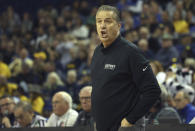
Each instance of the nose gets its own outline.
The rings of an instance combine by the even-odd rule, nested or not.
[[[106,26],[105,22],[102,22],[100,26],[102,28],[100,29],[105,29],[106,27]]]

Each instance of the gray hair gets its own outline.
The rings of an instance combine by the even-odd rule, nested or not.
[[[101,6],[100,6],[96,14],[96,15],[101,11],[110,11],[114,12],[115,15],[112,17],[118,22],[120,22],[120,14],[119,10],[115,7],[108,5],[103,5]]]
[[[61,92],[57,92],[56,94],[60,94],[64,100],[65,101],[68,103],[70,109],[71,107],[72,109],[72,98],[69,93],[68,93],[64,91],[59,91]]]
[[[21,102],[17,103],[14,109],[21,108],[22,108],[24,112],[33,112],[32,106],[29,102],[23,101],[19,101]]]
[[[86,86],[81,89],[79,94],[84,91],[86,91],[90,93],[92,92],[92,86]]]

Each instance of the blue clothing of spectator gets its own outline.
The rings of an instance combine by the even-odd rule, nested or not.
[[[195,44],[187,44],[187,45],[182,45],[182,44],[179,44],[175,46],[179,52],[179,54],[183,53],[184,51],[187,53],[188,56],[187,57],[194,57],[195,56]],[[189,53],[186,52],[189,52]],[[189,53],[191,53],[189,54]]]
[[[177,50],[174,46],[172,46],[168,48],[161,48],[158,52],[156,56],[156,59],[162,63],[163,67],[165,67],[165,68],[171,65],[174,60],[173,59],[179,60],[179,54]]]
[[[186,124],[190,124],[189,123],[195,116],[195,106],[194,106],[191,104],[187,104],[186,107],[182,108],[184,109],[178,111],[180,116],[181,116],[182,122]]]

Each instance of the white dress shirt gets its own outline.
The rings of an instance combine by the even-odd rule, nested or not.
[[[68,127],[73,126],[76,121],[78,116],[78,112],[72,109],[69,109],[64,115],[60,116],[58,116],[53,113],[51,115],[48,120],[46,124],[46,127]]]

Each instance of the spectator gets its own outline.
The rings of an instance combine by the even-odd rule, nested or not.
[[[166,72],[165,74],[162,64],[158,61],[154,60],[155,61],[151,61],[150,64],[152,68],[153,72],[155,75],[159,84],[162,84],[165,80],[166,76]]]
[[[176,45],[177,50],[178,49],[182,62],[183,64],[184,62],[185,59],[191,57],[189,58],[194,58],[195,56],[195,47],[193,43],[192,42],[192,38],[190,34],[188,33],[186,34],[184,34],[180,36],[180,43]]]
[[[7,78],[4,76],[0,75],[0,97],[4,96],[5,95],[13,95],[13,91],[16,90],[17,90],[18,86],[17,84],[8,82]]]
[[[15,47],[17,43],[15,42],[13,41],[15,40],[10,40],[5,43],[6,44],[5,47],[6,47],[4,51],[3,52],[3,62],[7,63],[5,64],[10,64],[10,63],[12,60],[12,58],[15,54]]]
[[[14,115],[14,111],[15,103],[12,97],[6,96],[2,97],[0,99],[0,106],[1,112],[3,116],[0,124],[1,127],[0,128],[9,128],[13,127],[16,123],[16,121]]]
[[[50,100],[50,97],[54,95],[56,92],[64,90],[68,90],[65,88],[65,85],[59,76],[56,72],[52,72],[48,74],[46,82],[43,84],[43,90],[45,94],[44,96],[45,100]]]
[[[39,76],[33,72],[32,67],[32,63],[28,63],[24,62],[26,63],[22,63],[22,69],[21,73],[20,73],[17,75],[12,77],[11,80],[16,83],[19,84],[22,82],[24,82],[28,84],[36,84],[41,83],[41,79],[40,76]]]
[[[80,88],[78,85],[77,80],[77,73],[75,69],[71,69],[73,70],[69,70],[67,73],[67,75],[65,83],[68,91],[67,91],[71,96],[73,98],[73,102],[74,104],[78,104],[79,102],[78,95]]]
[[[75,23],[76,22],[75,26],[71,32],[72,35],[80,39],[86,39],[89,35],[89,31],[88,27],[84,24],[82,23],[82,19],[80,17],[76,17]]]
[[[53,112],[49,118],[47,124],[46,122],[46,127],[68,127],[73,126],[78,116],[78,113],[74,110],[72,108],[72,99],[70,95],[66,92],[58,92],[53,96],[52,101]]]
[[[24,127],[32,128],[35,127],[44,127],[44,126],[46,122],[46,118],[43,117],[39,115],[37,115],[33,112],[32,105],[31,107],[30,103],[26,102],[21,102],[17,103],[14,109],[14,114],[15,118],[18,122],[19,124],[13,127],[21,127],[19,128]]]
[[[181,12],[178,10],[177,9],[174,13],[173,19],[173,23],[175,30],[176,33],[181,34],[188,33],[189,31],[189,25],[186,20],[183,19],[182,16]]]
[[[19,53],[19,57],[14,59],[9,65],[9,69],[10,69],[12,73],[12,77],[18,75],[20,72],[21,74],[22,68],[22,63],[29,63],[29,65],[33,66],[33,62],[29,57],[28,59],[29,55],[28,50],[26,48],[22,48]]]
[[[175,97],[176,108],[178,111],[182,120],[182,123],[188,124],[193,118],[194,116],[195,118],[195,106],[190,103],[190,99],[188,94],[182,91],[181,91],[177,93]]]
[[[152,36],[150,36],[150,32],[148,28],[144,26],[142,26],[141,28],[140,26],[139,33],[140,39],[146,39],[148,41],[149,45],[149,49],[155,53],[160,49],[160,45],[157,39]]]
[[[80,112],[76,122],[74,126],[90,126],[92,130],[94,127],[94,121],[92,116],[91,115],[91,97],[92,87],[90,86],[86,86],[82,88],[79,94],[79,97],[81,105],[82,111]]]
[[[165,33],[164,35],[163,33],[162,40],[163,38],[162,43],[162,47],[158,52],[156,55],[156,59],[161,62],[164,68],[166,68],[172,64],[172,63],[180,61],[179,60],[179,54],[177,50],[173,45],[172,40],[172,36],[169,34]]]
[[[7,78],[11,77],[11,73],[9,68],[7,64],[3,62],[3,57],[1,53],[0,56],[0,75],[5,76]]]
[[[181,120],[179,115],[175,109],[168,104],[169,100],[169,94],[166,89],[163,85],[160,86],[161,90],[161,95],[160,100],[159,98],[150,110],[150,112],[148,116],[148,122],[146,123],[151,124],[156,124],[154,125],[163,124],[160,120],[163,119],[174,119],[178,122],[176,123],[181,123]],[[167,123],[170,123],[168,120]]]
[[[21,27],[22,31],[20,31],[24,34],[27,32],[32,30],[33,24],[32,20],[30,18],[30,14],[26,12],[23,14],[23,19],[21,25]]]
[[[138,42],[138,46],[142,51],[144,55],[147,59],[152,60],[154,56],[153,52],[149,49],[148,45],[148,41],[145,39],[140,39]]]
[[[41,96],[42,92],[41,90],[41,86],[34,84],[29,84],[28,86],[29,94],[30,102],[32,106],[33,111],[39,114],[42,114],[43,108],[45,104],[44,101],[43,97]]]

